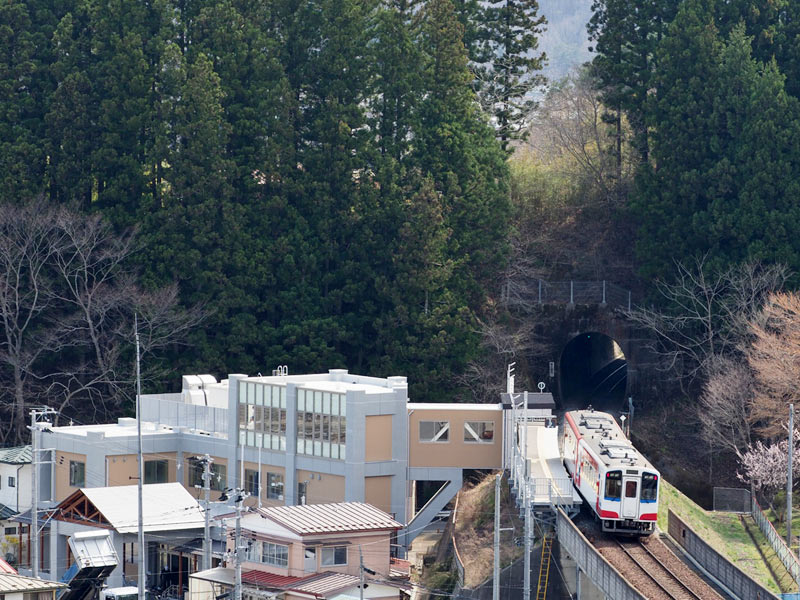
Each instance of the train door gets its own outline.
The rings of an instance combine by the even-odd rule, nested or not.
[[[623,480],[622,518],[631,519],[638,518],[639,492],[639,479],[625,476]]]

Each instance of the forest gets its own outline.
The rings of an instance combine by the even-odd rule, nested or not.
[[[743,448],[776,437],[768,414],[754,410],[753,397],[774,399],[772,415],[795,394],[766,377],[765,349],[795,342],[792,328],[776,324],[791,316],[800,258],[800,6],[788,0],[598,0],[588,3],[526,0],[154,0],[142,4],[120,0],[7,0],[0,8],[0,283],[0,357],[2,442],[21,441],[28,407],[46,402],[80,423],[130,411],[133,390],[134,322],[141,336],[146,391],[172,389],[182,373],[262,373],[281,364],[298,373],[338,368],[379,376],[406,375],[414,401],[486,400],[495,393],[508,362],[519,361],[521,377],[536,381],[525,365],[542,350],[534,316],[517,314],[502,302],[505,285],[546,279],[608,279],[635,291],[642,303],[628,316],[650,331],[675,396],[737,404]],[[550,59],[539,44],[550,20],[557,28],[549,80],[543,76]],[[568,56],[584,56],[587,37],[590,60],[561,77]],[[746,399],[725,379],[735,372],[750,385]],[[697,421],[707,440],[725,435]]]

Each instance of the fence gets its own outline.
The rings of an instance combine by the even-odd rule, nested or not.
[[[751,513],[751,497],[749,489],[740,488],[713,487],[713,511],[744,513]]]
[[[557,530],[559,544],[576,562],[581,571],[585,573],[589,578],[607,597],[616,600],[643,600],[644,596],[635,590],[615,568],[607,562],[577,528],[562,509],[558,509]]]
[[[668,531],[673,540],[685,549],[687,553],[709,573],[735,594],[741,600],[756,600],[777,599],[777,596],[756,582],[705,542],[683,521],[670,510],[668,514]]]
[[[761,508],[755,497],[753,497],[751,507],[752,516],[762,532],[794,580],[800,583],[800,562],[797,557],[793,554],[767,517]]]
[[[221,434],[227,437],[228,417],[228,409],[182,403],[180,394],[155,394],[141,396],[141,410],[142,420],[174,427],[182,426],[187,428],[206,432],[210,434]]]
[[[573,304],[590,305],[597,304],[631,309],[631,292],[617,285],[607,281],[569,281],[551,282],[538,279],[517,279],[507,281],[504,287],[502,295],[504,301],[510,306],[524,307],[536,304]]]
[[[452,531],[452,545],[454,553],[454,558],[453,563],[458,577],[457,582],[459,588],[463,588],[465,579],[465,569],[457,545],[455,531],[455,526],[457,522],[460,491],[456,496],[454,508],[452,515],[452,522],[453,526]]]

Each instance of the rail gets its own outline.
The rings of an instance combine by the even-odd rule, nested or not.
[[[644,600],[644,596],[639,593],[612,565],[607,562],[592,544],[588,541],[563,510],[559,508],[557,514],[557,533],[560,546],[565,551],[574,559],[578,567],[607,597],[617,600]]]
[[[754,495],[751,500],[751,513],[756,523],[787,570],[794,580],[800,584],[800,562],[787,546],[783,539],[778,533],[761,508]]]
[[[632,296],[630,291],[618,285],[604,280],[600,281],[548,281],[530,278],[507,280],[503,287],[501,298],[506,305],[520,307],[549,304],[589,305],[598,304],[604,306],[614,306],[630,310],[632,306]]]

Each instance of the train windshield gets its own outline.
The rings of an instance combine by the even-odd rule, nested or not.
[[[605,499],[610,500],[618,500],[621,498],[622,486],[622,475],[621,471],[612,471],[606,473],[605,495]]]
[[[641,497],[641,501],[646,502],[653,502],[657,500],[658,479],[658,475],[650,473],[643,473],[642,478]]]

